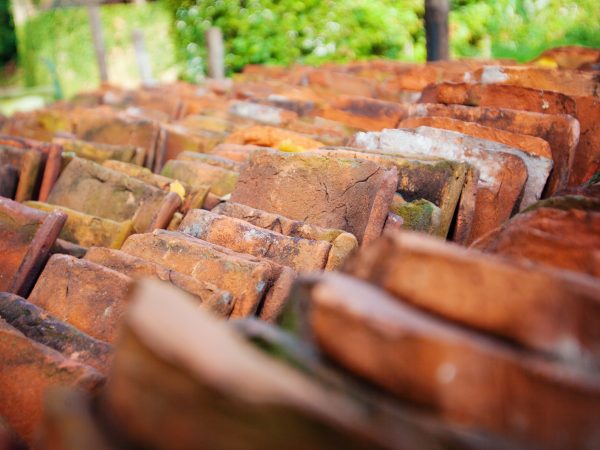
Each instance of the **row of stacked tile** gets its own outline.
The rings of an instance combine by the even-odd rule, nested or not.
[[[600,443],[600,181],[600,105],[598,72],[462,61],[412,65],[385,60],[349,64],[285,68],[250,66],[232,80],[158,86],[130,91],[108,86],[41,110],[0,119],[0,334],[0,442],[54,448],[448,448],[596,448]]]

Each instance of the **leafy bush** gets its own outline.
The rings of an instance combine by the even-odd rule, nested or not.
[[[297,61],[310,64],[328,61],[341,61],[354,60],[372,56],[409,60],[424,60],[423,0],[406,0],[402,2],[391,0],[220,0],[213,1],[192,0],[169,0],[175,13],[175,30],[180,59],[188,62],[185,73],[188,78],[194,78],[201,74],[205,66],[206,52],[204,42],[204,33],[211,25],[222,28],[226,49],[225,63],[228,71],[240,71],[244,65],[253,63],[288,64]]]
[[[0,67],[7,62],[10,61],[16,57],[16,40],[14,26],[10,10],[10,0],[0,0]]]
[[[197,77],[205,70],[206,54],[203,34],[211,26],[219,26],[223,31],[226,49],[226,67],[229,72],[239,71],[248,63],[287,64],[294,62],[311,63],[354,60],[370,57],[383,57],[405,60],[421,61],[425,59],[425,38],[423,26],[423,0],[215,0],[167,0],[174,12],[174,28],[179,59],[186,62],[185,75],[189,80]],[[451,52],[454,57],[514,58],[521,61],[531,59],[545,49],[556,45],[577,44],[600,46],[600,0],[453,0],[450,18]]]

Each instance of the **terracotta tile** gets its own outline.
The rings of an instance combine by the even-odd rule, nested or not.
[[[37,193],[39,201],[45,201],[59,174],[61,167],[61,159],[62,149],[59,145],[8,135],[0,135],[0,146],[5,146],[26,151],[32,149],[41,152],[43,157],[43,172],[41,180],[39,184],[39,194],[37,190],[39,178],[34,184],[35,188],[32,195],[24,190],[18,197],[32,199]],[[31,178],[25,177],[29,180]]]
[[[48,203],[59,205],[85,213],[117,221],[132,220],[135,232],[151,231],[155,228],[166,227],[173,214],[177,210],[181,203],[179,196],[173,193],[169,193],[122,173],[102,166],[91,161],[76,158],[67,165],[61,174],[48,198]]]
[[[107,374],[112,355],[112,347],[106,343],[81,332],[76,328],[51,316],[44,310],[30,303],[23,298],[13,294],[5,293],[0,293],[0,318],[32,340],[55,350],[59,352],[72,361],[89,365],[103,374]]]
[[[208,131],[194,131],[179,124],[161,125],[161,132],[159,141],[157,145],[157,155],[153,170],[158,173],[167,161],[175,158],[181,153],[185,151],[206,152],[223,141],[227,134]]]
[[[539,351],[552,354],[579,365],[597,365],[600,361],[598,329],[595,324],[600,320],[597,308],[600,283],[594,278],[527,264],[520,264],[437,240],[422,234],[405,232],[389,234],[360,253],[346,265],[348,272],[360,278],[370,281],[388,291],[399,299],[454,321],[510,340]]]
[[[159,127],[157,123],[148,119],[134,118],[125,114],[118,115],[112,111],[108,112],[97,109],[82,109],[75,114],[75,133],[78,138],[84,140],[116,145],[126,145],[143,148],[145,152],[145,167],[153,168],[159,134]]]
[[[259,227],[240,219],[230,217],[199,209],[188,211],[179,228],[179,231],[197,238],[226,247],[234,251],[272,260],[279,264],[287,266],[297,271],[319,270],[324,268],[332,245],[325,241],[286,236],[280,233]]]
[[[48,388],[55,386],[72,386],[85,390],[97,390],[102,384],[104,380],[102,375],[87,365],[71,361],[58,352],[43,345],[36,343],[8,324],[4,320],[0,320],[0,399],[0,415],[6,418],[15,431],[25,439],[28,444],[33,444],[36,431],[41,423],[43,410],[43,398]]]
[[[104,162],[103,166],[123,173],[139,180],[145,183],[156,187],[168,192],[175,192],[180,196],[182,203],[180,209],[184,212],[191,208],[198,208],[202,206],[209,191],[209,186],[205,185],[198,185],[194,188],[189,184],[182,181],[156,174],[144,167],[119,161],[110,160]]]
[[[14,194],[14,199],[18,201],[24,201],[32,199],[39,184],[44,166],[43,156],[41,152],[33,148],[27,149],[21,149],[3,145],[0,141],[0,167],[9,165],[16,169],[18,176],[17,184]]]
[[[308,318],[311,330],[322,351],[341,365],[401,398],[435,411],[448,422],[458,424],[468,431],[476,429],[501,434],[529,446],[549,448],[581,447],[597,440],[596,423],[600,417],[600,377],[594,373],[505,345],[501,342],[453,324],[406,305],[370,285],[336,274],[328,274],[311,289]]]
[[[427,86],[422,92],[421,103],[460,104],[470,106],[505,108],[548,114],[567,114],[575,116],[576,112],[576,102],[567,95],[558,92],[528,87],[498,84],[468,83],[440,83]]]
[[[500,108],[474,107],[459,105],[420,104],[411,106],[408,116],[412,117],[435,116],[448,117],[463,121],[474,122],[486,126],[498,128],[515,133],[535,136],[546,140],[550,145],[554,164],[553,171],[545,191],[545,195],[550,195],[562,187],[566,186],[572,165],[576,147],[579,139],[579,122],[570,116],[537,113]]]
[[[67,218],[62,212],[45,213],[28,207],[8,199],[0,198],[0,255],[0,291],[6,291],[21,295],[27,295],[35,282],[48,257],[50,249],[58,236]]]
[[[519,157],[524,163],[527,169],[527,178],[523,192],[523,196],[519,204],[519,209],[522,210],[534,203],[540,198],[550,174],[553,164],[552,159],[548,157],[543,157],[524,152],[519,148],[489,141],[489,140],[469,136],[454,131],[444,130],[428,127],[419,127],[414,130],[417,134],[435,139],[451,142],[458,145],[463,144],[467,146],[484,148],[489,151],[514,155]]]
[[[39,435],[38,444],[41,448],[56,450],[77,450],[83,448],[91,450],[113,450],[121,448],[118,439],[103,428],[96,416],[94,409],[93,397],[82,391],[67,387],[54,388],[45,396],[43,420]]]
[[[373,99],[372,98],[355,96],[340,96],[337,100],[330,103],[318,111],[318,115],[330,120],[338,121],[348,126],[361,130],[378,131],[384,128],[393,128],[405,116],[407,109],[407,105],[403,105],[398,103]]]
[[[56,205],[40,202],[26,202],[25,205],[32,208],[49,213],[56,211],[63,213],[68,217],[60,232],[60,238],[68,242],[84,247],[88,247],[96,245],[119,249],[128,236],[133,233],[133,224],[131,220],[119,222],[104,218],[79,212],[72,209]]]
[[[493,141],[522,150],[523,152],[545,158],[552,158],[552,154],[548,142],[543,139],[530,135],[515,133],[490,126],[486,126],[473,122],[458,120],[448,117],[430,116],[432,117],[411,117],[403,120],[398,123],[397,128],[417,128],[423,126],[449,130],[458,132],[481,139],[485,139]]]
[[[28,299],[31,303],[46,310],[58,319],[66,322],[78,328],[83,332],[93,337],[110,343],[114,342],[121,317],[125,310],[128,291],[132,283],[131,278],[97,264],[65,255],[55,255],[51,256]]]
[[[258,227],[273,231],[288,236],[305,239],[326,241],[332,243],[328,256],[325,270],[332,270],[341,266],[345,260],[358,246],[358,241],[354,235],[339,229],[329,229],[304,222],[293,220],[283,216],[250,207],[246,205],[228,201],[222,203],[213,209],[212,212],[246,221]]]
[[[243,163],[249,158],[251,153],[255,150],[269,148],[256,145],[228,144],[219,144],[219,145],[210,150],[209,153],[210,154],[222,157]]]
[[[544,68],[530,67],[497,67],[493,66],[484,68],[472,74],[471,79],[486,83],[499,83],[546,90],[555,91],[572,97],[576,104],[576,118],[580,123],[581,132],[580,139],[574,154],[569,180],[570,185],[580,184],[600,169],[600,105],[600,100],[597,95],[600,84],[593,71],[589,72],[570,70],[549,70]]]
[[[476,203],[473,215],[470,235],[466,242],[472,241],[490,230],[495,228],[510,217],[519,204],[528,174],[525,164],[520,157],[503,152],[492,151],[487,145],[463,142],[458,133],[455,137],[446,136],[432,137],[419,134],[412,130],[393,129],[380,132],[358,133],[350,144],[371,152],[388,154],[422,156],[436,156],[466,162],[476,167],[479,173]]]
[[[571,270],[594,276],[600,277],[600,212],[587,211],[578,209],[563,210],[541,207],[529,212],[523,213],[516,216],[499,228],[491,232],[474,243],[472,247],[487,252],[535,262],[545,265]]]
[[[198,445],[209,448],[252,448],[273,449],[282,447],[324,449],[342,446],[349,449],[368,448],[385,448],[384,441],[366,430],[364,416],[350,398],[340,396],[313,382],[307,376],[268,357],[245,341],[237,332],[223,324],[219,324],[195,308],[192,302],[161,286],[146,283],[139,287],[116,353],[113,373],[102,400],[104,414],[133,441],[143,444],[170,448],[174,431],[178,436],[178,444],[185,447]],[[286,424],[284,434],[268,431],[274,422]],[[247,422],[249,427],[239,427],[241,419]],[[197,423],[208,423],[212,426],[199,428]],[[151,407],[159,403],[163,408]],[[195,344],[181,345],[182,341]]]
[[[58,138],[54,137],[53,142],[61,146],[64,152],[70,152],[77,156],[85,159],[89,159],[98,163],[102,163],[107,160],[116,160],[136,164],[141,166],[144,162],[144,152],[137,148],[132,146],[104,144],[96,142],[90,142],[74,139]]]
[[[361,244],[369,242],[377,237],[381,232],[397,182],[397,173],[395,169],[386,169],[370,161],[351,159],[332,158],[310,153],[289,154],[270,151],[258,151],[253,153],[247,165],[242,171],[236,188],[232,194],[231,200],[259,209],[327,228],[336,228],[353,233]]]
[[[397,192],[408,201],[423,199],[430,201],[442,210],[439,224],[435,229],[435,234],[445,238],[448,234],[463,187],[468,164],[464,163],[425,156],[420,157],[367,152],[361,151],[361,149],[349,147],[328,147],[318,150],[318,153],[332,157],[366,159],[389,168],[395,167],[398,172],[398,181]]]
[[[258,103],[247,101],[235,101],[230,104],[229,109],[230,114],[267,125],[275,126],[279,127],[297,118],[297,114],[291,111],[280,108],[274,106],[264,105]]]
[[[12,115],[2,126],[2,134],[21,137],[41,141],[50,142],[57,132],[67,132],[69,133],[73,131],[73,122],[69,112],[53,109],[43,109],[30,112],[18,112]]]
[[[322,147],[322,143],[314,140],[295,132],[267,126],[253,126],[253,127],[241,129],[229,135],[224,142],[230,144],[253,145],[276,148],[283,151],[292,152],[297,152]]]
[[[544,51],[532,62],[545,68],[549,65],[562,69],[579,69],[583,64],[596,62],[600,57],[600,51],[597,49],[581,46],[571,45],[552,48]]]
[[[223,157],[215,154],[186,151],[179,154],[176,159],[186,161],[195,161],[200,162],[230,170],[238,172],[240,171],[242,165],[240,162]]]
[[[98,247],[92,247],[85,255],[84,259],[103,266],[135,279],[151,277],[170,283],[194,296],[206,309],[222,317],[229,317],[235,302],[230,293],[218,288],[210,282],[199,281],[192,277],[183,273],[175,271],[157,263],[128,254],[122,251]]]
[[[161,175],[184,182],[194,187],[203,186],[210,186],[209,192],[219,196],[223,196],[231,193],[234,189],[238,179],[238,173],[224,168],[198,161],[178,160],[170,160],[165,165],[161,173]]]
[[[189,275],[200,281],[214,283],[218,288],[228,291],[234,296],[235,305],[230,317],[241,317],[251,315],[257,311],[264,296],[268,290],[273,278],[273,267],[267,262],[227,250],[222,247],[176,232],[158,231],[152,234],[142,234],[130,236],[123,246],[122,251],[132,255],[164,266],[169,269]]]

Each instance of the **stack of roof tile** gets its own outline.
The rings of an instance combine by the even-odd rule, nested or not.
[[[600,83],[591,53],[568,47],[550,52],[534,64],[517,66],[498,61],[455,61],[417,65],[387,61],[289,68],[251,66],[231,80],[124,90],[110,85],[34,112],[17,114],[2,121],[0,142],[0,443],[56,448],[451,448],[595,448],[600,446],[600,136]]]

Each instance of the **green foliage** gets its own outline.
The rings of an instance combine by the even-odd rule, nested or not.
[[[174,28],[179,59],[186,62],[185,76],[190,79],[197,78],[205,69],[206,56],[204,33],[211,26],[219,26],[224,34],[226,49],[226,65],[229,72],[240,71],[244,65],[251,63],[286,64],[296,62],[317,64],[326,61],[344,61],[375,57],[420,61],[425,60],[425,41],[423,25],[423,0],[413,0],[167,0],[174,13]],[[547,48],[558,45],[569,44],[600,46],[600,0],[452,0],[450,17],[451,51],[454,57],[512,58],[522,61],[531,59]]]
[[[516,59],[521,62],[533,59],[546,49],[561,45],[583,45],[593,47],[600,47],[600,0],[498,0],[492,1],[454,0],[451,15],[451,39],[453,54],[457,56],[472,56]]]
[[[0,67],[7,62],[10,61],[16,57],[16,40],[14,26],[10,9],[10,0],[0,0]]]
[[[99,78],[89,24],[88,14],[85,8],[52,9],[38,14],[18,30],[19,61],[22,68],[26,86],[54,84],[53,74],[49,67],[55,66],[63,91],[67,97],[83,90],[95,88],[99,82]],[[151,3],[144,6],[119,4],[101,7],[101,15],[109,75],[109,79],[121,84],[132,85],[139,81],[131,38],[133,29],[142,28],[151,61],[153,73],[156,77],[174,68],[176,64],[170,30],[171,15],[162,3]]]
[[[180,58],[188,62],[185,74],[193,79],[203,72],[206,55],[204,33],[211,26],[219,26],[223,31],[226,48],[226,66],[229,71],[239,71],[247,64],[259,63],[276,64],[289,64],[297,61],[309,64],[316,64],[327,61],[345,61],[371,57],[382,57],[409,60],[424,60],[423,0],[396,1],[392,0],[226,0],[207,1],[199,0],[168,0],[175,12],[175,29]]]

